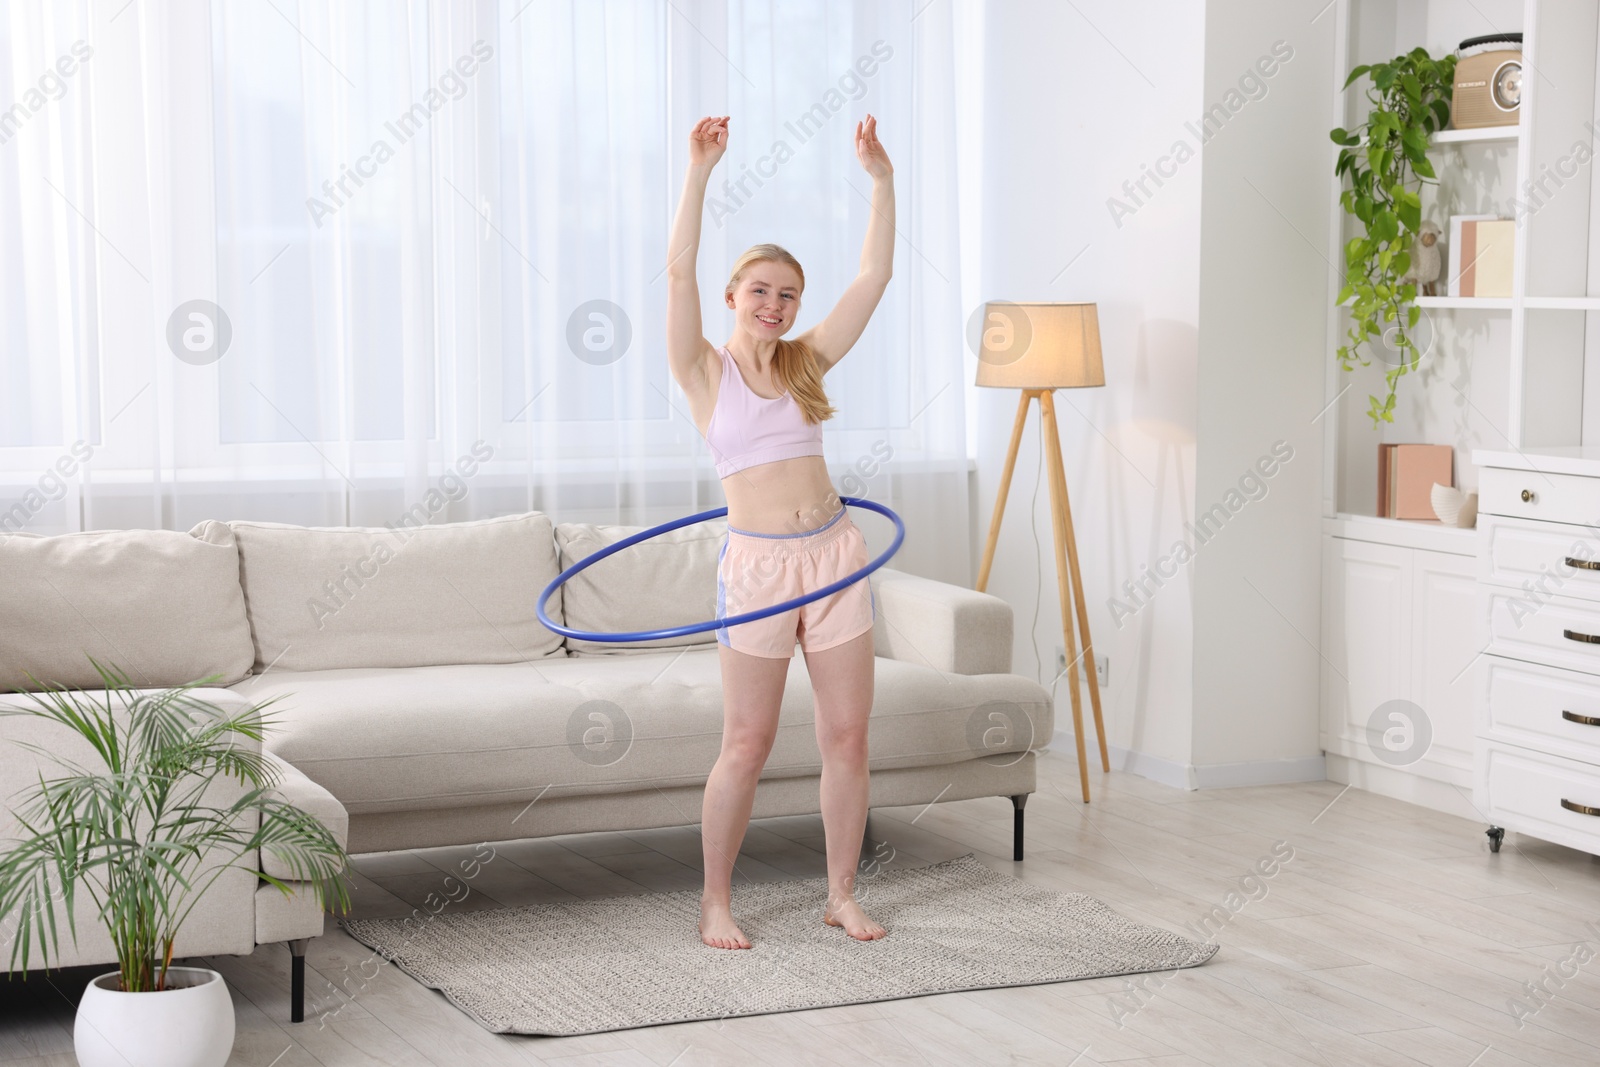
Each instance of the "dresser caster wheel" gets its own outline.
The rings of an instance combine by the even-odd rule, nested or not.
[[[1486,832],[1486,835],[1489,839],[1489,845],[1491,853],[1499,853],[1505,832],[1503,828],[1491,826]]]

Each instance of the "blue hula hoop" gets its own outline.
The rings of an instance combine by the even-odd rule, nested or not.
[[[555,623],[546,614],[546,604],[555,591],[581,571],[616,553],[650,539],[683,527],[725,516],[729,510],[725,507],[710,510],[649,528],[592,554],[560,573],[543,591],[537,603],[537,615],[541,623],[554,632],[568,638],[601,642],[628,642],[670,638],[738,625],[758,620],[796,608],[828,596],[861,580],[886,564],[902,545],[905,535],[905,525],[897,514],[882,504],[860,498],[840,497],[842,503],[879,513],[893,521],[896,532],[892,543],[886,551],[853,574],[795,599],[745,613],[705,622],[647,631],[608,634],[576,630]]]

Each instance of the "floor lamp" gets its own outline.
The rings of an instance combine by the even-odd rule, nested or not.
[[[976,386],[1019,389],[1021,394],[976,587],[979,592],[986,589],[1019,447],[1031,402],[1038,399],[1049,471],[1056,569],[1078,762],[1084,803],[1091,801],[1078,673],[1079,660],[1086,662],[1093,714],[1103,771],[1110,771],[1097,676],[1053,400],[1054,389],[1104,386],[1096,304],[1092,303],[1026,303],[990,302],[985,307]],[[1079,657],[1074,630],[1074,614],[1084,653]]]

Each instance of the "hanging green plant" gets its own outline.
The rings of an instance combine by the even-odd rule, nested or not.
[[[1372,107],[1364,124],[1350,131],[1335,127],[1329,136],[1340,147],[1335,176],[1350,181],[1339,197],[1343,209],[1362,223],[1366,233],[1349,241],[1344,248],[1346,279],[1335,303],[1349,305],[1352,317],[1345,344],[1336,349],[1340,364],[1348,372],[1372,362],[1362,350],[1385,344],[1393,348],[1394,362],[1385,374],[1386,396],[1369,398],[1369,413],[1375,427],[1393,421],[1398,379],[1416,368],[1421,355],[1413,335],[1420,318],[1415,283],[1405,279],[1411,265],[1411,249],[1422,225],[1420,191],[1423,182],[1436,182],[1436,175],[1426,155],[1430,136],[1448,125],[1456,56],[1435,59],[1421,46],[1384,63],[1354,67],[1346,81],[1346,89],[1363,75],[1371,75],[1366,95]]]

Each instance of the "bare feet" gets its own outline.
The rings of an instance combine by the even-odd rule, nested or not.
[[[752,945],[732,918],[730,904],[720,902],[708,902],[703,900],[699,928],[703,943],[711,947],[727,949],[750,949]]]
[[[850,936],[860,940],[874,940],[886,936],[887,931],[880,925],[868,918],[857,901],[852,897],[844,899],[835,906],[831,901],[824,913],[824,922],[833,926],[842,926]]]

